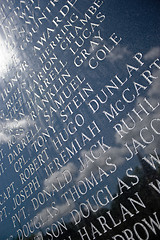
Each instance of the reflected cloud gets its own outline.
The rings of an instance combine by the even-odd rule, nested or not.
[[[11,136],[3,132],[0,132],[0,143],[4,143],[9,141],[11,138]]]
[[[48,207],[44,208],[41,212],[36,215],[36,217],[34,217],[34,223],[35,225],[41,220],[39,219],[43,219],[43,227],[45,227],[49,226],[53,223],[57,221],[61,218],[67,216],[75,207],[75,202],[72,201],[74,200],[69,199],[70,204],[69,207],[67,203],[65,204],[58,205],[58,204],[54,207]]]
[[[160,47],[158,46],[156,47],[154,47],[149,50],[149,52],[148,52],[144,55],[144,59],[147,60],[153,60],[158,57],[160,56]]]
[[[141,122],[140,120],[136,121],[136,125],[133,130],[129,131],[125,126],[126,125],[122,124],[122,127],[124,131],[128,132],[128,134],[124,134],[123,138],[120,138],[120,136],[117,132],[115,135],[116,143],[118,144],[122,144],[122,142],[126,142],[129,144],[127,145],[132,145],[132,138],[136,139],[137,140],[144,145],[146,145],[144,149],[141,148],[141,152],[143,150],[144,154],[148,154],[152,153],[154,148],[160,149],[159,148],[159,142],[160,144],[159,134],[155,134],[153,132],[150,126],[151,121],[154,119],[160,119],[160,106],[159,106],[153,111],[151,111],[151,108],[146,104],[145,104],[143,100],[144,98],[140,96],[139,98],[138,96],[136,103],[134,107],[135,109],[139,109],[139,103],[144,103],[141,105],[145,105],[145,108],[149,113],[148,117],[145,113],[140,115],[143,119]],[[160,98],[159,97],[160,81],[157,79],[160,79],[160,71],[156,71],[152,74],[158,77],[151,86],[145,96],[148,100],[154,107],[157,106]],[[145,138],[148,139],[148,143],[151,140],[152,136],[153,133],[154,135],[154,141],[150,144],[145,144],[142,140],[140,136],[140,132],[142,128],[144,128],[145,127],[149,129],[150,130],[145,132]],[[133,126],[133,123],[129,117],[124,118],[124,119],[128,126]],[[156,122],[155,124],[157,133],[160,132],[160,125],[156,125]],[[131,111],[129,115],[132,115]]]
[[[79,180],[84,180],[85,178],[89,178],[90,180],[91,175],[91,171],[95,176],[99,176],[99,167],[108,174],[115,171],[117,167],[118,166],[122,164],[123,164],[124,160],[123,156],[126,152],[126,149],[121,147],[113,147],[110,149],[105,153],[104,154],[102,150],[100,147],[93,151],[93,155],[96,156],[100,155],[100,157],[95,160],[91,155],[90,151],[82,151],[81,154],[81,158],[83,163],[86,163],[87,160],[87,162],[83,168],[81,167],[78,177],[76,178],[76,182],[81,181]],[[92,159],[90,160],[87,159]]]
[[[68,200],[70,204],[69,206],[67,203],[63,204],[57,204],[53,201],[50,207],[46,207],[36,215],[36,218],[35,218],[38,224],[39,219],[43,219],[44,225],[44,226],[48,226],[62,217],[66,216],[67,214],[75,208],[75,203],[72,199],[68,199]],[[58,171],[54,172],[51,176],[44,180],[44,185],[43,190],[50,191],[51,193],[53,189],[53,185],[58,188],[59,188],[59,182],[60,180],[61,184],[66,183],[63,173],[66,172],[66,174],[71,174],[73,177],[77,170],[78,170],[75,164],[71,163],[68,163],[68,164],[64,166]],[[34,222],[35,224],[35,219]]]
[[[27,117],[20,120],[15,120],[17,119],[11,120],[7,120],[2,122],[1,120],[0,124],[1,128],[0,133],[0,143],[7,143],[10,139],[11,141],[12,136],[15,135],[17,136],[17,139],[21,139],[24,135],[26,130],[27,130],[29,126],[33,125],[33,121],[29,119]]]
[[[136,125],[134,129],[130,131],[125,127],[125,125],[120,122],[124,131],[128,132],[128,134],[124,134],[124,138],[120,138],[120,135],[116,132],[114,136],[115,138],[115,145],[109,150],[99,158],[93,162],[88,160],[88,165],[78,176],[76,180],[78,181],[85,178],[85,177],[89,177],[92,171],[95,175],[98,173],[98,165],[105,171],[109,171],[111,169],[106,164],[106,160],[109,156],[111,159],[110,163],[114,164],[118,166],[122,165],[126,160],[126,155],[128,154],[128,150],[124,145],[124,143],[128,142],[128,145],[132,145],[132,137],[140,142],[143,140],[140,137],[140,130],[145,127],[150,128],[150,122],[154,119],[160,119],[160,106],[155,111],[151,111],[151,108],[148,109],[146,105],[145,107],[150,113],[147,117],[144,112],[144,117],[143,121],[136,121]],[[158,79],[160,79],[160,71],[156,71],[152,74],[159,77],[154,82],[146,93],[145,97],[151,102],[152,106],[156,106],[160,98],[159,96],[160,82]],[[145,148],[139,150],[143,150],[143,154],[148,154],[152,153],[154,148],[159,149],[159,144],[160,142],[158,134],[157,135],[152,143],[153,144],[146,144]],[[157,57],[157,53],[160,49],[155,47],[145,55],[149,57]],[[144,97],[139,96],[136,101],[134,108],[139,110],[139,103],[143,102]],[[92,160],[92,157],[89,151],[82,151],[81,156],[83,161],[85,162],[85,155],[88,155]],[[128,125],[128,126],[132,126],[133,124],[130,119],[127,115],[123,118]],[[101,148],[94,151],[94,155],[97,156],[101,152]],[[124,49],[122,57],[120,53],[119,58],[123,58],[124,53],[129,54],[128,50]],[[157,132],[160,132],[160,125],[156,127]],[[145,137],[149,139],[150,136],[148,132]],[[116,60],[116,56],[113,56],[113,62],[115,58]],[[129,113],[132,115],[132,112]]]
[[[130,51],[126,48],[128,47],[121,47],[117,46],[114,50],[115,51],[109,52],[111,53],[107,55],[106,58],[106,59],[112,63],[114,63],[124,58],[124,57],[129,55],[130,53]]]
[[[115,143],[109,150],[104,153],[100,147],[94,150],[92,155],[89,150],[82,150],[80,156],[83,163],[85,163],[83,167],[82,166],[78,168],[77,164],[69,162],[67,165],[63,166],[60,170],[53,173],[49,178],[44,181],[44,190],[52,191],[52,184],[58,186],[58,178],[62,184],[65,180],[63,174],[65,170],[71,172],[74,178],[74,182],[75,186],[78,185],[78,182],[82,181],[86,178],[90,179],[92,172],[97,178],[99,170],[99,167],[109,175],[111,171],[113,172],[120,166],[126,162],[126,158],[125,158],[128,153],[128,151],[124,144],[126,141],[130,145],[131,143],[131,139],[134,138],[141,142],[139,134],[140,130],[144,127],[149,127],[150,121],[155,118],[159,118],[160,116],[159,112],[157,107],[156,111],[150,112],[150,114],[145,117],[143,121],[136,121],[136,127],[127,134],[121,139],[118,133],[115,133]],[[56,204],[55,206],[58,210],[55,214],[52,207],[48,207],[44,208],[41,212],[37,214],[38,218],[37,219],[41,216],[45,223],[45,226],[48,226],[62,217],[66,216],[76,207],[76,203],[72,199],[68,199],[71,205],[65,204]],[[159,97],[160,81],[155,80],[148,91],[147,91],[145,96],[147,99],[151,99],[152,105],[154,106],[157,104]],[[158,150],[159,142],[155,137],[155,141],[144,148],[144,153],[148,154],[152,153],[155,146]],[[117,55],[119,59],[130,53],[126,48],[123,48],[123,52],[119,49],[119,55]],[[139,96],[136,101],[134,108],[138,108],[138,104],[143,101],[144,97]],[[130,119],[127,115],[123,118],[129,124]],[[160,78],[160,73],[155,71],[154,74]],[[117,60],[116,54],[112,60],[113,62]],[[159,133],[160,131],[160,125],[156,128]],[[122,125],[125,130],[125,127],[122,123]],[[98,157],[93,159],[93,156]]]
[[[66,180],[63,174],[64,174],[65,171],[67,175],[71,178],[72,174],[73,176],[75,172],[76,174],[77,168],[74,163],[68,163],[67,165],[63,166],[60,170],[55,172],[47,179],[45,179],[44,184],[44,190],[51,191],[53,188],[52,183],[55,187],[59,188],[59,183],[60,181],[62,185],[67,182],[66,181]]]

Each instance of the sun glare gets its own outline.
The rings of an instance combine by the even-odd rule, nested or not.
[[[14,49],[12,49],[10,45],[7,46],[5,42],[0,36],[0,73],[1,77],[5,75],[13,65],[14,64],[17,57],[16,58],[16,53]]]

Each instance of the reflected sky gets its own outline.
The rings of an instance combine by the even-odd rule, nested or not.
[[[0,239],[28,239],[37,239],[36,234],[41,235],[45,239],[49,239],[56,234],[56,225],[58,221],[73,225],[78,230],[77,226],[85,226],[88,218],[83,216],[87,207],[91,208],[90,217],[95,213],[94,219],[104,211],[116,209],[113,198],[118,194],[116,199],[121,199],[121,195],[127,196],[128,192],[133,195],[135,191],[140,191],[145,177],[151,179],[146,173],[146,167],[156,178],[159,173],[159,159],[155,165],[142,159],[150,154],[159,158],[159,106],[159,68],[154,66],[152,82],[147,81],[141,75],[160,54],[159,37],[159,1],[136,1],[132,2],[124,1],[104,1],[95,14],[87,10],[93,3],[89,1],[77,1],[73,8],[68,4],[64,11],[70,11],[60,22],[58,27],[53,26],[53,16],[60,15],[59,11],[66,2],[62,1],[36,1],[27,1],[20,4],[16,1],[2,1],[0,9],[3,21],[0,42],[0,74],[1,78],[0,95],[0,142],[1,146],[0,153]],[[110,104],[114,105],[121,99],[124,89],[129,89],[129,97],[136,96],[133,102],[125,103],[125,110],[119,111],[113,121],[111,113],[109,118],[103,113],[110,110]],[[102,60],[104,51],[104,45],[111,47],[109,37],[114,33],[123,40]],[[79,37],[86,28],[86,33],[92,36],[86,38],[75,54],[69,49],[76,46],[75,41],[80,41]],[[125,84],[114,88],[109,91],[105,86],[114,82],[116,74],[121,80],[129,77]],[[73,13],[77,15],[77,20],[64,35],[63,25],[68,23]],[[143,120],[137,117],[133,109],[139,109],[140,103],[144,106],[145,110],[142,114]],[[138,52],[142,52],[144,65],[132,58]],[[114,235],[114,230],[109,233],[95,239],[105,239]],[[98,66],[94,69],[88,66],[91,57]],[[70,233],[59,234],[56,239],[67,239]],[[83,204],[83,212],[74,216],[70,213],[78,211]],[[84,18],[86,12],[90,14],[87,22],[78,20]],[[75,59],[80,59],[81,66],[75,66]],[[97,96],[101,97],[101,101],[105,100],[106,94],[108,98],[105,103],[100,103]],[[132,72],[128,73],[126,64],[132,66]],[[67,47],[63,50],[60,44],[63,40]],[[79,218],[83,218],[80,225],[74,224]],[[87,49],[88,55],[83,55],[82,49]],[[76,36],[74,26],[78,26],[78,34]],[[133,82],[137,82],[138,95]],[[124,128],[122,132],[118,131],[120,126]],[[95,38],[100,34],[103,39]],[[95,104],[95,99],[98,103],[99,110]],[[139,133],[143,129],[143,138]],[[141,181],[138,186],[138,177]],[[63,38],[58,36],[63,33]],[[123,198],[122,204],[126,204]],[[39,20],[43,15],[44,19]],[[55,45],[50,41],[55,41]],[[96,52],[103,48],[101,52]],[[94,128],[94,132],[90,129]]]

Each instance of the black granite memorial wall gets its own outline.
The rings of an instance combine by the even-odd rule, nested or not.
[[[160,100],[160,0],[143,0],[139,1],[115,0],[0,0],[0,7],[0,240],[57,240],[153,240],[160,239]]]

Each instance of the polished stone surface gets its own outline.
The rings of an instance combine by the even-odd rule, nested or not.
[[[159,145],[160,139],[160,105],[159,101],[160,77],[160,33],[160,1],[143,0],[141,1],[95,0],[91,1],[85,0],[26,0],[22,1],[14,0],[1,0],[0,5],[0,121],[1,128],[0,135],[0,240],[23,239],[36,239],[91,240],[95,239],[120,240],[158,240],[160,235],[160,157]]]

